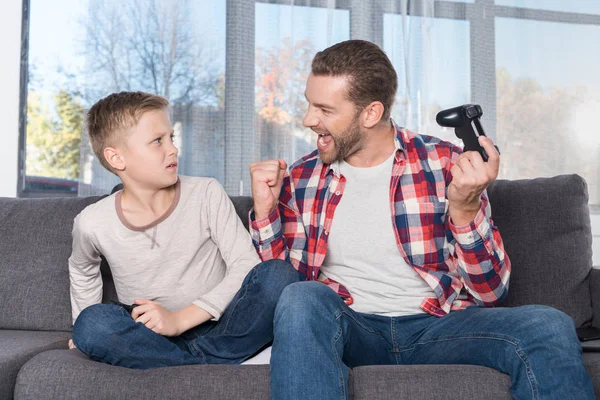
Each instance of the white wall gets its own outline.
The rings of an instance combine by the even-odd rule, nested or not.
[[[18,163],[18,118],[19,96],[20,64],[22,8],[22,0],[2,0],[0,4],[0,60],[0,115],[0,197],[16,197],[17,191]]]

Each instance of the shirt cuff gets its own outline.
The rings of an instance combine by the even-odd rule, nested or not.
[[[451,220],[449,222],[449,226],[457,243],[464,248],[472,248],[477,243],[481,241],[487,242],[491,235],[491,228],[490,221],[486,214],[482,204],[482,205],[475,217],[474,220],[467,224],[458,226],[453,224]]]
[[[257,221],[255,218],[254,212],[255,211],[251,210],[250,215],[250,225],[253,231],[258,232],[258,238],[260,243],[270,242],[275,236],[275,232],[281,232],[281,223],[280,216],[278,208],[275,208],[267,217]]]
[[[199,299],[191,303],[201,308],[213,316],[214,317],[210,320],[213,321],[218,321],[220,318],[224,310],[220,310],[218,307],[204,299]]]

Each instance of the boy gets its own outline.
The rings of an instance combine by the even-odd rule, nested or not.
[[[120,178],[124,188],[83,210],[75,219],[73,231],[73,250],[69,262],[72,310],[74,323],[71,347],[76,347],[92,359],[115,365],[141,369],[184,364],[223,363],[232,364],[242,362],[272,341],[272,324],[274,309],[280,294],[285,286],[298,280],[298,274],[288,263],[280,261],[260,263],[248,233],[239,219],[229,198],[216,179],[178,176],[178,150],[173,144],[173,132],[168,113],[168,102],[165,98],[141,92],[120,92],[98,101],[87,113],[87,127],[93,149],[101,164]],[[102,304],[101,255],[106,258],[110,266],[120,304]]]

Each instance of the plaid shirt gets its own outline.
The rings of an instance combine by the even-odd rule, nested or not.
[[[446,191],[452,179],[450,171],[454,161],[462,151],[459,147],[432,137],[419,135],[396,126],[396,151],[390,187],[390,204],[394,214],[396,243],[403,258],[434,291],[436,298],[425,298],[421,304],[422,309],[432,315],[439,316],[474,305],[490,307],[498,303],[507,295],[510,272],[510,262],[504,250],[500,234],[490,218],[490,206],[485,192],[481,197],[481,208],[472,222],[463,226],[455,226],[449,218]],[[316,150],[293,164],[284,179],[278,206],[267,218],[256,221],[252,209],[250,213],[250,228],[254,244],[262,260],[286,259],[309,280],[321,280],[343,297],[347,304],[352,304],[352,296],[344,286],[318,275],[327,251],[327,242],[336,207],[344,192],[345,178],[339,173],[339,163],[323,164]]]

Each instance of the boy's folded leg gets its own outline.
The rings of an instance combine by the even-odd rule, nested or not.
[[[273,338],[273,319],[276,305],[282,292],[288,285],[302,280],[299,272],[295,270],[289,262],[277,259],[263,262],[257,265],[248,273],[241,287],[221,317],[210,330],[201,332],[197,338],[188,342],[190,352],[198,357],[204,358],[207,364],[235,364],[243,362],[272,342]]]
[[[154,332],[141,323],[136,323],[131,316],[123,307],[113,304],[97,304],[86,308],[82,311],[75,322],[73,329],[73,342],[78,349],[92,359],[101,362],[131,368],[145,369],[188,364],[204,364],[204,360],[193,355],[183,349],[168,338]]]

